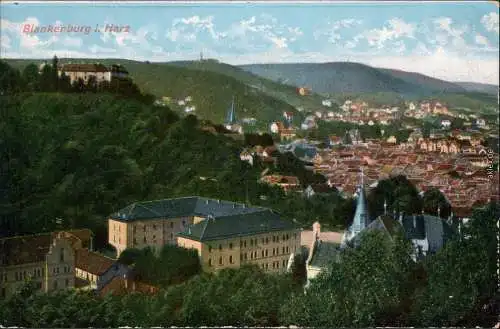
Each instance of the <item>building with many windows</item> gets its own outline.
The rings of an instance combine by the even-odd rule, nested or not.
[[[75,250],[91,245],[92,235],[89,230],[76,230],[74,231],[47,233],[43,234],[24,236],[18,236],[0,239],[0,298],[5,298],[11,295],[29,279],[33,281],[39,289],[46,292],[74,287],[75,267]]]
[[[117,255],[127,248],[143,248],[148,246],[158,249],[167,244],[176,244],[183,247],[197,249],[204,269],[209,271],[229,267],[236,267],[249,263],[256,264],[265,269],[279,271],[286,269],[291,255],[300,248],[300,230],[291,222],[283,219],[276,213],[266,208],[250,207],[244,204],[198,197],[184,197],[186,198],[170,199],[135,203],[111,215],[108,221],[109,233],[109,243],[117,249]]]

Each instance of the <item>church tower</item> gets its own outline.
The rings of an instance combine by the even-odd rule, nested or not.
[[[345,232],[342,241],[342,246],[343,246],[367,227],[369,223],[369,216],[364,185],[364,175],[363,168],[361,168],[361,175],[360,184],[358,188],[358,195],[355,214],[354,217],[353,222],[349,228]]]

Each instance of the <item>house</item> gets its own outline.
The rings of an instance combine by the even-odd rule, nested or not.
[[[317,277],[321,272],[325,271],[332,262],[338,262],[340,259],[340,252],[341,250],[339,244],[332,241],[322,241],[321,236],[320,224],[317,222],[313,224],[313,240],[309,250],[308,256],[306,263],[307,282],[306,287],[310,284],[310,281]]]
[[[249,164],[253,166],[254,159],[252,154],[246,150],[244,150],[244,151],[240,153],[240,157],[241,161],[245,161],[249,163]]]
[[[10,237],[0,239],[0,298],[10,297],[29,277],[33,281],[38,289],[45,292],[54,291],[73,287],[75,279],[75,250],[85,246],[92,247],[90,230],[73,230],[75,231],[45,233],[41,234]]]
[[[117,262],[117,261],[92,251],[83,248],[76,250],[75,256],[75,277],[87,282],[87,287],[91,289],[100,290],[115,277],[124,275],[129,270],[126,266]]]
[[[387,139],[387,143],[396,144],[397,142],[397,140],[395,136],[391,136]]]
[[[116,276],[108,283],[100,289],[99,293],[102,298],[108,294],[116,296],[126,295],[130,293],[140,293],[148,295],[154,295],[159,292],[159,288],[155,286],[142,282],[133,277],[132,271],[129,271],[128,273],[122,276]]]
[[[286,271],[294,254],[300,250],[300,230],[292,221],[282,219],[276,212],[269,209],[259,208],[253,208],[252,212],[221,215],[210,215],[204,218],[197,219],[185,230],[177,235],[177,244],[182,247],[196,249],[200,258],[203,270],[209,272],[216,272],[225,268],[238,268],[246,264],[253,264],[268,272],[281,273]]]
[[[331,107],[332,105],[332,104],[331,100],[322,100],[322,105],[326,107]]]
[[[117,67],[110,69],[104,65],[99,63],[93,64],[65,64],[61,65],[58,69],[58,75],[61,76],[63,74],[69,77],[71,84],[80,79],[87,83],[90,77],[95,77],[97,83],[101,82],[106,81],[110,82],[112,77],[112,69],[117,70]],[[115,71],[113,75],[117,75],[125,74],[120,71]]]
[[[480,118],[478,118],[475,122],[477,126],[477,127],[481,128],[485,128],[486,126],[486,121],[484,119]]]
[[[285,111],[284,113],[283,111],[283,116],[286,121],[290,122],[294,121],[293,120],[294,115],[293,112],[289,111]]]
[[[314,196],[315,195],[328,195],[334,192],[336,190],[332,188],[327,184],[313,184],[311,185],[310,185],[305,189],[303,193],[306,198],[310,198]]]
[[[340,137],[333,135],[329,137],[329,142],[330,146],[334,146],[342,144],[342,139]]]
[[[441,126],[446,129],[449,128],[450,128],[451,124],[451,121],[449,120],[442,120],[441,122]]]
[[[261,178],[261,182],[277,186],[281,188],[286,192],[297,189],[300,187],[300,183],[298,178],[294,176],[272,175],[266,175]]]
[[[132,204],[110,215],[108,219],[108,241],[117,251],[117,258],[126,248],[140,248],[151,247],[156,250],[160,250],[165,244],[177,244],[176,234],[184,231],[190,225],[210,216],[221,217],[258,212],[264,208],[249,207],[245,204],[193,196],[180,198],[138,202]]]

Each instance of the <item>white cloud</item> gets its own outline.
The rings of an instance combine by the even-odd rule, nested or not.
[[[434,32],[429,35],[431,44],[436,44],[440,46],[445,46],[450,45],[458,50],[465,50],[467,46],[467,41],[463,38],[468,29],[466,25],[459,27],[453,27],[453,20],[449,17],[439,17],[433,21],[435,29]]]
[[[298,27],[289,26],[285,24],[280,24],[276,18],[267,14],[263,14],[258,17],[254,16],[244,19],[233,25],[231,27],[225,34],[231,41],[232,46],[242,49],[252,49],[261,48],[270,45],[276,48],[288,48],[289,44],[294,42],[303,34],[302,30]]]
[[[399,39],[404,38],[414,38],[415,26],[414,24],[408,23],[403,20],[399,18],[393,18],[386,22],[385,26],[380,29],[372,29],[364,32],[353,39],[356,40],[366,39],[369,45],[380,49],[384,48],[388,42],[393,42]]]
[[[178,18],[173,21],[171,28],[168,29],[165,34],[165,37],[171,41],[176,42],[192,42],[197,40],[197,35],[204,32],[209,34],[213,40],[218,40],[222,39],[227,35],[223,32],[218,32],[215,27],[214,20],[214,16],[201,17],[196,15],[191,17],[183,18]]]
[[[361,20],[351,18],[347,18],[349,19],[344,19],[331,22],[328,23],[326,28],[316,30],[313,35],[316,40],[320,40],[325,36],[330,43],[337,43],[341,38],[341,34],[338,32],[342,29],[349,28],[362,24]]]
[[[481,18],[481,22],[487,31],[492,32],[496,32],[494,33],[499,34],[499,14],[496,12],[492,12],[490,13],[485,15]]]
[[[487,38],[480,34],[476,34],[475,38],[475,42],[479,45],[481,45],[487,47],[489,46],[489,42]]]

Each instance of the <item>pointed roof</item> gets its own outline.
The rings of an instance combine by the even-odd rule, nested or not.
[[[231,106],[228,112],[228,114],[226,122],[228,124],[232,124],[236,123],[235,109],[235,105],[234,98],[233,96]]]
[[[364,173],[362,168],[361,171],[361,184],[359,185],[359,189],[357,201],[356,209],[353,222],[350,228],[350,231],[357,234],[358,233],[368,226],[369,222],[369,216],[364,185]]]

